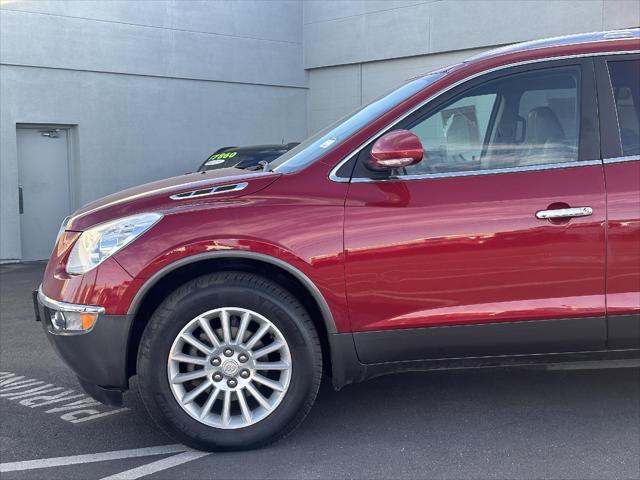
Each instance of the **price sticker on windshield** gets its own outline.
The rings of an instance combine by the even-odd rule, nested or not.
[[[226,161],[223,159],[212,159],[214,160],[209,160],[204,164],[208,166],[218,165],[223,163]]]
[[[238,152],[233,151],[235,152],[228,152],[218,153],[214,154],[209,157],[208,161],[217,160],[221,159],[221,160],[233,158],[237,155]]]

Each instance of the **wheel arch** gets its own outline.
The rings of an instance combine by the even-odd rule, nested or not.
[[[337,332],[334,318],[324,297],[318,288],[307,275],[291,264],[273,256],[254,252],[235,250],[224,250],[226,251],[205,252],[182,258],[160,269],[147,280],[135,295],[128,310],[128,314],[133,318],[127,346],[127,377],[136,374],[136,360],[141,336],[152,314],[168,293],[187,281],[200,275],[226,270],[237,270],[266,275],[289,290],[300,299],[309,312],[321,338],[324,365],[327,373],[332,373],[331,349],[329,337]]]

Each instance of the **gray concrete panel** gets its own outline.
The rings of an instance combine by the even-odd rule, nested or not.
[[[49,0],[19,0],[2,3],[3,9],[100,21],[187,31],[296,43],[301,43],[301,25],[302,5],[301,0],[245,0],[241,1],[229,0],[204,1],[200,0],[75,0],[71,1]]]
[[[432,4],[432,18],[437,19],[432,25],[430,52],[441,52],[475,47],[479,45],[497,45],[567,34],[601,30],[602,2],[597,0],[566,1],[548,0],[520,0],[516,2],[497,2],[489,0],[475,0],[469,1],[443,0]]]
[[[606,0],[603,4],[602,30],[608,30],[636,26],[640,26],[640,3],[636,0]]]
[[[309,121],[308,126],[310,134],[314,133],[346,114],[357,108],[362,103],[361,94],[361,86],[360,65],[348,65],[310,71],[309,78],[309,88],[307,109]]]
[[[305,86],[306,82],[301,60],[302,46],[298,43],[275,42],[242,37],[219,36],[195,32],[172,30],[117,23],[3,10],[0,19],[2,38],[0,45],[0,62],[5,64],[31,65],[82,70],[160,76],[296,86]]]
[[[303,23],[305,24],[324,22],[343,18],[353,16],[363,15],[371,13],[379,13],[409,7],[416,5],[430,3],[430,0],[354,0],[350,1],[340,0],[326,0],[318,1],[308,0],[303,3]]]
[[[475,49],[456,52],[420,56],[350,65],[343,65],[310,70],[309,75],[308,108],[308,120],[309,132],[313,133],[352,111],[363,103],[367,103],[411,78],[445,66],[459,62],[472,55],[479,53],[484,49]]]
[[[306,136],[305,111],[306,89],[234,84],[206,81],[197,81],[26,67],[1,66],[0,71],[0,155],[1,159],[0,198],[2,221],[0,232],[0,259],[20,259],[20,229],[17,200],[17,186],[16,123],[68,124],[77,125],[78,144],[77,163],[72,184],[77,207],[94,199],[133,185],[194,170],[215,149],[224,145],[299,141]]]
[[[505,44],[574,33],[633,27],[640,24],[640,9],[636,0],[529,0],[507,1],[483,0],[430,0],[419,2],[366,2],[312,1],[303,3],[304,35],[304,64],[307,69],[343,64],[357,63]]]
[[[370,62],[362,64],[362,86],[363,102],[369,102],[386,91],[413,77],[450,65],[460,62],[471,56],[481,52],[486,49],[470,50],[403,58],[377,62]]]
[[[422,54],[429,51],[429,15],[430,3],[420,3],[405,7],[360,14],[317,23],[309,23],[304,26],[304,59],[305,69],[331,65],[353,63]]]

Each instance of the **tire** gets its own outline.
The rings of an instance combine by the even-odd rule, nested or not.
[[[309,412],[316,398],[322,375],[322,356],[318,334],[308,313],[300,302],[288,290],[261,276],[243,272],[224,271],[199,277],[179,287],[157,309],[143,332],[137,361],[140,393],[144,404],[153,420],[172,438],[193,448],[209,451],[244,450],[261,447],[285,437],[299,425]],[[212,351],[208,355],[183,339],[193,336]],[[243,350],[262,329],[268,329],[252,350]],[[241,331],[243,322],[248,323],[242,339],[233,345],[234,337]],[[185,373],[199,375],[200,378],[181,383]],[[211,329],[207,335],[199,318],[204,318]],[[210,340],[212,331],[221,343],[218,348]],[[257,359],[255,353],[280,348]],[[188,394],[198,396],[184,406],[178,401],[187,402]],[[224,318],[230,326],[225,337]],[[267,387],[264,383],[266,378],[274,385]],[[235,391],[231,386],[234,379],[237,384]],[[234,353],[227,357],[229,347]],[[260,395],[267,403],[258,401]],[[193,360],[203,364],[192,365]],[[194,392],[205,387],[202,393]],[[217,395],[211,395],[218,388]]]

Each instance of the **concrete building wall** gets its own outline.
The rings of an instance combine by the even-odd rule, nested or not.
[[[73,208],[107,194],[129,186],[193,170],[214,149],[222,145],[264,143],[301,140],[306,134],[306,76],[302,62],[302,6],[299,0],[265,2],[261,1],[26,1],[21,0],[0,2],[0,260],[21,259],[20,218],[18,211],[18,167],[16,145],[16,126],[23,123],[73,125],[76,149],[71,182]]]
[[[640,11],[637,0],[535,0],[501,1],[489,0],[368,0],[356,1],[324,0],[303,2],[304,65],[309,74],[308,125],[310,133],[314,132],[402,81],[424,72],[457,62],[480,51],[506,44],[565,34],[633,27],[640,25]]]
[[[0,0],[0,260],[21,259],[20,218],[18,214],[16,128],[19,124],[74,125],[74,152],[71,183],[73,208],[104,195],[129,186],[191,170],[213,149],[223,145],[300,140],[410,77],[458,61],[486,49],[505,44],[556,35],[640,26],[640,11],[636,0],[254,0],[179,1],[175,0]]]
[[[458,62],[485,49],[476,49],[419,56],[325,67],[309,70],[309,85],[307,105],[307,122],[309,133],[314,133],[329,124],[398,85],[408,79],[446,65]]]

